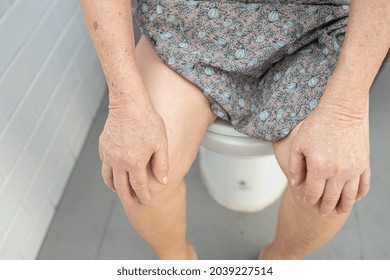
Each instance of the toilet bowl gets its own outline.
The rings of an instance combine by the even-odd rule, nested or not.
[[[209,128],[204,137],[200,150],[199,159],[200,173],[203,181],[210,195],[220,204],[232,210],[244,212],[254,212],[262,210],[276,201],[282,194],[287,184],[287,180],[279,166],[274,155],[271,143],[250,137],[237,131],[227,122],[218,118]]]

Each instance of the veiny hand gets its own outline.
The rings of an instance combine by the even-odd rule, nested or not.
[[[318,106],[302,124],[292,143],[292,147],[289,162],[290,182],[293,187],[303,184],[304,188],[304,195],[303,200],[306,205],[311,206],[317,205],[319,214],[325,216],[336,210],[339,214],[351,211],[355,202],[367,194],[369,187],[370,173],[368,132],[364,125],[364,119],[351,117],[340,108]]]
[[[102,162],[102,173],[105,184],[114,191],[117,191],[121,199],[128,203],[134,202],[138,198],[139,203],[145,203],[151,200],[151,195],[148,186],[147,168],[150,161],[151,170],[156,180],[161,184],[166,184],[168,179],[168,158],[166,129],[162,119],[150,102],[143,102],[135,104],[122,99],[110,103],[109,113],[103,131],[100,136],[99,141],[99,151]]]

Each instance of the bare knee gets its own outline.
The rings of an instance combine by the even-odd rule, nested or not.
[[[162,118],[164,122],[166,129],[168,148],[169,167],[168,176],[168,185],[161,185],[154,177],[150,163],[148,166],[148,185],[151,195],[151,203],[159,199],[169,199],[177,192],[181,192],[184,177],[190,168],[196,156],[204,134],[209,126],[216,118],[210,108],[210,104],[198,87],[174,71],[161,60],[152,45],[143,35],[138,43],[136,50],[137,66],[155,108]]]
[[[169,181],[167,185],[163,185],[159,183],[153,175],[149,167],[148,170],[148,185],[152,198],[151,203],[158,201],[162,199],[166,200],[166,201],[175,196],[177,192],[182,192],[183,182],[184,177],[188,172],[194,159],[189,157],[184,163],[183,159],[177,158],[174,156],[170,156],[169,160],[170,164],[168,175]]]

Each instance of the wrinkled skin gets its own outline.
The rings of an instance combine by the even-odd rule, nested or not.
[[[362,114],[338,105],[326,98],[302,124],[293,141],[289,161],[290,182],[293,187],[304,183],[303,202],[309,207],[318,206],[319,214],[325,216],[336,210],[338,214],[349,212],[356,201],[366,195],[369,189],[370,170],[369,151],[369,139],[368,130],[365,124],[366,120]],[[325,91],[337,91],[331,84]]]
[[[109,188],[119,193],[122,200],[126,203],[137,201],[141,203],[147,203],[151,198],[150,192],[148,188],[148,183],[147,170],[149,162],[151,170],[157,181],[163,184],[167,183],[168,164],[166,128],[162,119],[151,103],[144,101],[142,106],[139,102],[136,107],[130,102],[123,102],[123,98],[119,103],[113,97],[114,101],[110,100],[109,113],[103,130],[99,139],[99,152],[102,162],[102,173],[104,181]]]

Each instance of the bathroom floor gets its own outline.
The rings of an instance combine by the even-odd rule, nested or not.
[[[118,197],[104,186],[100,173],[100,162],[98,154],[98,139],[107,115],[107,98],[102,104],[68,184],[37,259],[155,259],[153,252],[129,224],[123,212]],[[306,259],[390,259],[390,221],[388,217],[390,210],[390,173],[388,172],[390,164],[390,131],[388,131],[390,116],[390,63],[389,57],[371,90],[370,105],[370,117],[372,176],[370,194],[355,206],[350,218],[339,234],[325,247],[310,255]],[[240,213],[229,210],[221,206],[209,196],[200,178],[197,159],[185,179],[188,190],[187,200],[188,204],[188,239],[196,247],[200,259],[255,259],[259,249],[273,239],[277,216],[278,202],[259,213]]]

